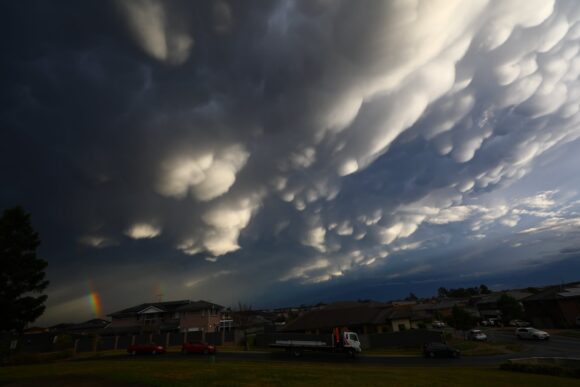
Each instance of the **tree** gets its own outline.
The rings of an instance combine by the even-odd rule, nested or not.
[[[464,331],[469,329],[473,326],[474,322],[474,317],[466,311],[466,310],[455,305],[452,309],[451,325],[456,329]]]
[[[248,330],[252,324],[253,316],[252,307],[249,305],[238,301],[238,309],[233,314],[234,321],[236,328],[240,329],[243,333],[244,337],[244,347],[247,352],[249,349]]]
[[[0,322],[0,331],[12,331],[21,332],[27,324],[34,321],[41,316],[45,309],[44,303],[48,297],[42,294],[50,282],[45,279],[46,261],[37,257],[36,251],[40,243],[39,234],[33,230],[30,220],[30,216],[20,206],[5,210],[0,218],[0,308],[2,315]]]
[[[442,298],[446,298],[448,295],[448,290],[444,287],[440,287],[438,290],[438,297]]]
[[[481,284],[479,287],[479,293],[482,294],[490,294],[491,292],[488,287],[484,284]]]
[[[502,315],[502,319],[505,325],[511,320],[523,318],[523,309],[521,305],[515,298],[503,293],[497,302],[497,306],[500,311]]]
[[[417,301],[418,299],[418,297],[412,292],[410,292],[408,297],[405,298],[405,301]]]

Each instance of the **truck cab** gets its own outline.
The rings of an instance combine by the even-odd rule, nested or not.
[[[343,332],[343,338],[342,338],[344,348],[352,348],[356,353],[360,353],[361,351],[361,346],[357,333],[353,332],[350,332],[346,331],[348,332]]]

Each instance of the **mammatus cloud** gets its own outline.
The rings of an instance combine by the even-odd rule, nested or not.
[[[189,56],[194,43],[194,40],[187,28],[190,21],[180,20],[184,15],[170,14],[166,4],[160,1],[154,0],[135,0],[133,1],[118,1],[117,4],[126,16],[128,25],[134,36],[137,42],[146,53],[158,60],[166,62],[173,65],[181,65],[187,60]]]
[[[161,234],[161,228],[151,224],[145,223],[138,223],[133,225],[128,229],[126,231],[126,235],[134,239],[147,239],[154,238]]]
[[[129,249],[156,246],[150,254],[172,256],[189,274],[177,281],[183,289],[204,289],[215,272],[280,281],[286,286],[340,281],[380,274],[394,278],[425,274],[436,267],[427,253],[459,242],[483,245],[502,233],[514,238],[511,249],[527,247],[520,239],[576,227],[573,193],[548,186],[513,195],[501,194],[542,167],[540,163],[580,137],[580,6],[574,0],[432,1],[403,2],[275,1],[266,3],[131,1],[2,13],[22,17],[1,24],[14,37],[24,24],[31,32],[6,47],[7,86],[2,91],[3,121],[12,130],[1,132],[1,165],[13,186],[6,197],[46,203],[49,196],[55,206],[44,214],[88,248],[83,254],[110,254],[130,261],[143,255]],[[95,23],[72,27],[65,23],[66,34],[48,34],[47,20],[61,20],[68,12]],[[30,146],[40,155],[33,164],[20,152]]]
[[[169,198],[210,203],[198,212],[194,234],[178,242],[177,247],[189,255],[206,251],[217,257],[240,249],[238,239],[266,198],[275,195],[294,206],[296,227],[304,227],[299,242],[329,256],[357,249],[365,255],[372,241],[386,247],[412,236],[423,224],[443,225],[477,217],[470,227],[482,238],[481,227],[500,218],[503,225],[514,228],[521,216],[499,205],[493,208],[461,204],[467,198],[525,175],[531,169],[534,159],[551,148],[578,138],[576,106],[580,103],[575,83],[580,67],[576,66],[580,14],[572,2],[521,1],[464,3],[443,1],[437,2],[356,4],[326,3],[310,7],[300,3],[279,3],[265,16],[266,31],[258,41],[245,41],[242,21],[237,39],[248,44],[249,54],[262,46],[264,69],[260,74],[262,87],[249,95],[259,109],[247,111],[244,126],[259,128],[252,137],[233,138],[234,129],[226,131],[236,145],[213,145],[212,136],[204,136],[207,146],[197,145],[198,150],[180,151],[159,161],[161,174],[156,186],[157,192]],[[129,22],[144,49],[157,59],[180,64],[188,57],[168,42],[181,34],[166,26],[189,29],[194,21],[177,14],[166,3],[149,1],[133,3],[128,8]],[[214,122],[230,122],[241,103],[233,90],[225,89],[213,103],[221,107],[203,111]],[[215,31],[228,32],[237,12],[222,1],[212,10],[221,17]],[[422,151],[406,157],[406,161],[419,167],[397,175],[392,171],[400,151],[414,148]],[[325,74],[302,82],[311,75],[295,59],[308,60]],[[281,83],[271,69],[279,68],[287,83],[275,100],[270,95]],[[336,202],[367,196],[365,204],[347,208]],[[317,42],[317,51],[297,44],[296,35]],[[347,177],[360,174],[360,189],[345,186]],[[377,258],[374,246],[366,259],[354,263],[355,267]],[[391,183],[413,191],[409,197],[404,190],[385,187],[391,177]],[[266,169],[257,162],[267,157],[271,164]],[[242,193],[235,190],[237,184],[245,187]],[[244,167],[249,171],[242,177],[238,176]],[[247,55],[248,65],[255,59]]]

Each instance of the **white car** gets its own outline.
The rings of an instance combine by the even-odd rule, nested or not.
[[[486,341],[487,339],[487,335],[482,331],[477,329],[473,329],[469,331],[469,338],[476,341]]]
[[[445,323],[444,323],[440,321],[433,321],[431,325],[433,329],[434,328],[439,329],[443,329],[445,327]]]
[[[516,331],[516,335],[518,339],[525,339],[544,340],[548,340],[550,336],[547,332],[539,330],[535,328],[529,327],[523,327],[521,328],[517,328]]]

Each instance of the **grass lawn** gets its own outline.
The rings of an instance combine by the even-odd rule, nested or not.
[[[505,354],[509,354],[519,352],[523,349],[523,345],[518,343],[506,343],[486,342],[482,342],[458,340],[453,340],[448,343],[460,350],[463,356],[487,356]]]
[[[550,330],[550,333],[556,335],[580,339],[580,330],[566,329],[568,330]]]
[[[113,360],[81,361],[68,361],[39,365],[6,367],[0,368],[0,384],[16,387],[49,386],[112,386],[116,387],[145,385],[162,386],[316,386],[322,385],[343,386],[492,386],[578,386],[578,380],[551,376],[524,374],[505,371],[489,367],[395,367],[355,364],[285,363],[242,362],[202,359],[167,360],[146,358],[127,361]]]

